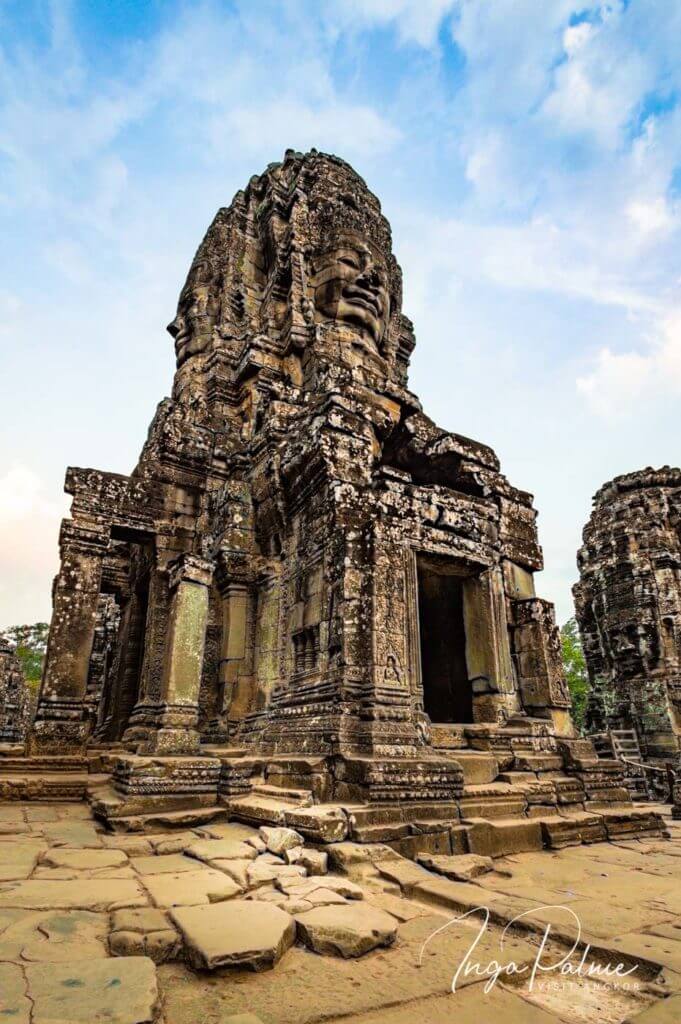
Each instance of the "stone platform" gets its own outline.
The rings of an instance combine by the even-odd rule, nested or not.
[[[514,1024],[556,1024],[563,1022],[663,1024],[678,1020],[681,1006],[681,906],[678,883],[681,860],[681,825],[668,821],[670,840],[628,840],[540,853],[515,853],[488,863],[482,857],[424,855],[420,866],[384,844],[331,843],[318,850],[287,829],[262,829],[232,822],[134,835],[113,835],[103,830],[84,803],[21,803],[0,803],[0,1014],[20,1023],[58,1021],[118,1024],[195,1024],[199,1005],[202,1020],[236,1024],[315,1024],[324,1021],[358,1024],[439,1024],[497,1019]],[[478,961],[532,965],[549,923],[544,963],[566,959],[576,967],[584,946],[570,954],[580,924],[590,963],[623,962],[630,971],[626,985],[583,979],[529,990],[525,975],[505,975],[486,993],[484,978],[473,973],[461,978],[452,994],[452,978],[477,935],[485,907],[491,916],[477,947]],[[502,945],[502,928],[523,913],[522,926],[511,926]],[[477,919],[447,923],[473,908]]]

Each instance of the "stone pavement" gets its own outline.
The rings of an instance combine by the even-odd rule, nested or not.
[[[428,868],[402,858],[386,847],[340,843],[313,850],[289,829],[256,829],[234,823],[217,823],[192,830],[120,835],[103,832],[84,804],[0,803],[0,1018],[23,1024],[145,1024],[152,1021],[167,1024],[280,1024],[342,1020],[354,1024],[464,1024],[492,1019],[533,1024],[568,1021],[572,1024],[670,1024],[681,1020],[681,823],[669,822],[671,840],[634,841],[570,847],[557,852],[525,853],[485,862],[485,858],[423,858]],[[619,968],[627,977],[603,977],[605,964]],[[488,984],[497,964],[499,981]],[[569,968],[547,970],[562,960]],[[521,916],[504,936],[504,925]],[[540,965],[531,984],[531,965]]]

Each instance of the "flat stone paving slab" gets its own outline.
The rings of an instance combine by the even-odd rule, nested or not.
[[[143,908],[117,911],[112,915],[111,932],[109,939],[109,948],[112,954],[118,956],[148,956],[157,964],[173,958],[179,954],[180,948],[179,935],[164,912],[156,908]]]
[[[155,855],[131,858],[130,865],[141,875],[158,875],[168,873],[178,874],[187,871],[195,872],[202,869],[202,865],[193,859],[186,857],[181,853],[173,854]]]
[[[108,914],[77,910],[54,910],[37,912],[28,910],[16,911],[0,911],[0,960],[19,960],[37,962],[61,962],[77,960],[102,958],[108,956],[107,939],[109,928]],[[2,920],[5,914],[15,915],[6,922]]]
[[[392,1013],[403,1002],[414,1006],[414,1024],[431,1024],[427,1016],[417,1017],[420,1001],[435,994],[449,996],[454,971],[478,932],[464,923],[446,930],[431,941],[421,967],[416,966],[423,944],[447,919],[433,914],[399,925],[397,942],[389,949],[378,949],[364,958],[352,959],[314,955],[296,945],[290,949],[278,967],[262,974],[236,970],[224,985],[195,974],[181,963],[165,965],[158,970],[164,994],[166,1019],[174,1024],[196,1024],[196,1009],[199,1004],[206,1019],[219,1021],[246,1008],[267,1024],[307,1024],[347,1017],[349,1024],[354,1024],[353,1016],[387,1006]],[[504,946],[504,955],[521,963],[534,958],[537,946],[527,939],[510,936]],[[485,936],[476,950],[482,963],[500,955],[497,935]],[[473,1024],[487,1024],[487,1020],[506,1024],[503,1017],[485,1017],[483,1000],[477,1003],[478,1016]],[[450,997],[448,1024],[459,1024],[456,1013],[458,998]],[[463,981],[463,989],[474,982],[470,978]]]
[[[207,907],[189,907],[171,910],[171,916],[183,935],[186,953],[190,963],[199,968],[212,969],[226,966],[247,967],[254,970],[265,970],[273,967],[296,939],[296,926],[294,920],[289,914],[270,904],[257,901],[232,900]]]
[[[42,835],[57,845],[76,848],[97,848],[102,846],[102,833],[97,830],[92,821],[70,820],[60,820],[40,826]]]
[[[397,1007],[391,1006],[353,1017],[352,1024],[484,1024],[488,1021],[497,1021],[503,1024],[559,1024],[559,1019],[552,1014],[528,1003],[521,997],[501,988],[496,989],[482,997],[477,985],[457,993],[420,1000],[416,1000]]]
[[[385,911],[364,902],[343,905],[318,907],[296,916],[299,936],[306,946],[318,953],[341,956],[347,958],[361,956],[379,946],[388,946],[394,942],[397,932],[398,921]]]
[[[82,850],[58,847],[45,851],[40,858],[41,865],[55,867],[70,868],[76,870],[94,870],[119,867],[128,863],[128,857],[124,852],[116,850],[92,849]]]
[[[242,859],[254,860],[258,854],[254,847],[244,842],[227,839],[206,839],[198,840],[186,848],[186,856],[203,861],[211,861],[219,859],[229,860],[234,859]]]
[[[42,852],[46,849],[46,845],[43,841],[29,842],[0,843],[0,882],[28,878],[34,869]]]
[[[144,884],[156,906],[163,908],[200,905],[229,899],[242,891],[240,887],[232,878],[220,871],[208,868],[200,869],[174,874],[149,875],[144,877]]]
[[[0,890],[0,907],[13,907],[33,909],[59,909],[76,908],[107,911],[118,907],[133,906],[145,906],[149,899],[137,880],[59,880],[29,879],[24,881],[4,884]]]
[[[29,965],[26,969],[28,988],[33,1004],[32,1024],[131,1024],[149,1024],[155,1019],[158,1002],[158,991],[155,966],[148,957],[129,957],[55,964],[47,972],[43,965]]]
[[[29,1024],[31,1017],[31,1003],[26,994],[26,982],[21,968],[11,963],[0,963],[0,1019],[17,1024]]]
[[[494,870],[494,862],[492,858],[473,854],[451,855],[419,854],[418,861],[424,867],[448,878],[459,881],[469,881]]]
[[[258,837],[258,829],[248,825],[235,822],[224,822],[222,823],[210,824],[198,827],[196,830],[200,835],[212,838],[239,841]]]

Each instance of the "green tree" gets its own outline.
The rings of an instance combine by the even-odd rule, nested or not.
[[[589,685],[587,670],[580,636],[576,620],[573,616],[560,628],[563,665],[567,683],[571,694],[573,706],[573,716],[578,729],[583,729]]]
[[[8,627],[2,631],[3,637],[15,648],[15,652],[20,662],[29,687],[35,692],[39,686],[44,658],[47,644],[48,623],[40,622],[30,625],[19,625]]]

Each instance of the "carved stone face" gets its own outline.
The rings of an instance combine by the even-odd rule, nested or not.
[[[187,282],[180,296],[176,318],[166,327],[174,340],[178,367],[192,356],[206,350],[211,340],[212,332],[217,316],[217,299],[213,289],[210,285],[199,280]]]
[[[313,288],[316,317],[318,321],[336,321],[350,325],[357,330],[378,349],[383,339],[390,312],[389,278],[385,262],[379,254],[359,239],[347,238],[338,241],[334,246],[313,258],[311,283]]]

